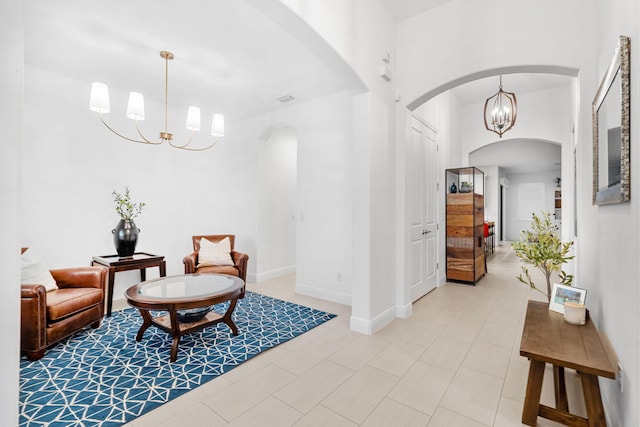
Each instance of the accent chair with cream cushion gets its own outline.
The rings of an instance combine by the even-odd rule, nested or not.
[[[185,274],[200,273],[227,274],[239,277],[246,282],[246,278],[248,255],[234,250],[235,235],[196,235],[191,237],[194,251],[182,259],[185,267]],[[244,289],[242,296],[244,296]]]
[[[107,271],[106,267],[83,267],[49,270],[31,249],[23,248],[21,260],[21,352],[30,360],[37,360],[43,357],[48,347],[89,325],[93,328],[99,327],[104,313],[104,300]]]

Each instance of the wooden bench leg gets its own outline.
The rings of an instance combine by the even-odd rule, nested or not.
[[[569,412],[568,406],[568,402],[566,390],[565,375],[564,367],[553,365],[554,381],[555,397],[556,405],[556,409],[564,411]]]
[[[589,374],[581,373],[581,380],[587,413],[588,423],[590,427],[606,427],[606,422],[604,409],[602,403],[599,385],[597,376]]]
[[[545,366],[544,362],[534,360],[530,360],[530,367],[523,410],[522,417],[522,423],[531,426],[536,426],[539,409],[539,405],[544,374]]]

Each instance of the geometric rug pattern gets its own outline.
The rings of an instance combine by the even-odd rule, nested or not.
[[[176,362],[169,363],[172,339],[170,335],[152,326],[145,333],[141,342],[135,341],[135,336],[142,322],[139,312],[132,308],[114,312],[112,317],[105,317],[99,329],[86,329],[48,350],[42,359],[32,362],[22,359],[20,365],[19,426],[77,427],[103,427],[120,426],[226,372],[263,351],[283,343],[333,318],[332,314],[247,291],[244,299],[239,300],[232,317],[240,333],[234,337],[226,324],[221,323],[181,338]],[[223,314],[227,307],[227,303],[214,306],[216,312]]]

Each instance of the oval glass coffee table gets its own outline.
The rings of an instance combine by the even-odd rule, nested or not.
[[[189,274],[171,276],[145,281],[130,287],[126,292],[127,303],[138,309],[143,319],[143,323],[136,336],[136,341],[141,341],[145,331],[152,325],[172,335],[173,341],[170,356],[170,362],[174,362],[177,358],[177,350],[181,336],[198,331],[208,326],[223,322],[229,326],[234,336],[238,335],[237,327],[231,317],[238,300],[244,293],[244,280],[234,276],[218,274]],[[212,311],[212,305],[230,301],[224,316]],[[156,317],[152,316],[151,311],[169,312]]]

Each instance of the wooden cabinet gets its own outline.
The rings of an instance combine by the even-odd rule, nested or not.
[[[446,171],[447,192],[446,207],[446,270],[447,280],[474,284],[486,274],[484,223],[484,172],[474,167],[450,169]]]

